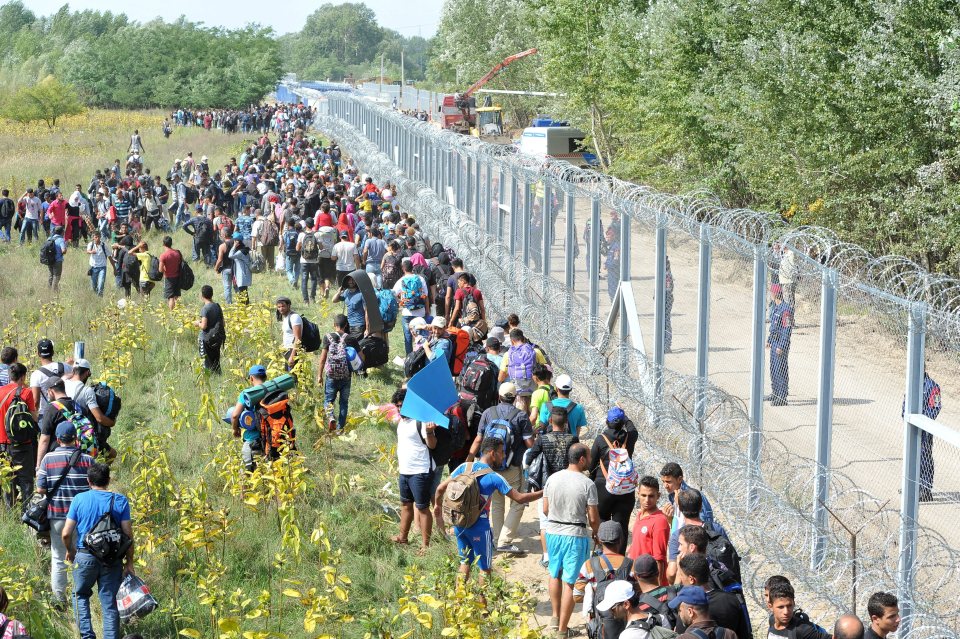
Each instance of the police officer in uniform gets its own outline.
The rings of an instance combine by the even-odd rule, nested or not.
[[[921,429],[919,502],[933,502],[933,485],[935,469],[933,454],[933,435]],[[923,384],[923,397],[921,407],[921,413],[929,419],[936,420],[940,413],[942,407],[941,390],[939,384],[931,378],[925,369]],[[901,417],[905,417],[905,400],[901,412]]]
[[[769,334],[766,347],[770,349],[770,370],[772,393],[766,399],[771,402],[771,406],[786,406],[787,402],[789,383],[789,370],[788,359],[793,323],[793,308],[784,300],[782,286],[777,284],[770,286],[770,292],[773,298],[770,314]]]

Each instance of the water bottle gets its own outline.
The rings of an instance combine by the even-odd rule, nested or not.
[[[74,345],[74,360],[85,359],[85,343],[82,341],[76,341]]]

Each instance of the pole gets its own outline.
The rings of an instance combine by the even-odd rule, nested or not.
[[[756,507],[759,497],[756,486],[760,471],[760,453],[763,412],[763,394],[765,374],[764,364],[765,338],[764,334],[766,305],[766,265],[764,249],[756,245],[754,260],[752,336],[751,379],[750,408],[750,433],[748,449],[748,501],[750,509]]]
[[[385,55],[381,54],[380,74],[379,83],[379,87],[378,98],[382,98],[383,91],[384,71],[384,56]]]
[[[516,257],[517,251],[517,222],[519,218],[519,202],[518,189],[519,181],[515,174],[511,173],[510,217],[509,244],[508,244],[511,257]]]
[[[666,220],[658,219],[655,235],[655,263],[654,338],[653,350],[654,370],[654,401],[658,403],[661,401],[663,381],[662,371],[664,363],[665,336],[666,286],[666,271],[667,231]]]
[[[700,229],[699,253],[698,297],[697,348],[697,380],[694,416],[701,434],[696,443],[695,457],[699,466],[702,465],[705,443],[703,439],[702,428],[706,415],[706,389],[708,382],[708,369],[710,310],[711,277],[712,263],[712,236],[710,226],[706,224],[701,224]]]
[[[589,315],[588,340],[592,343],[596,341],[596,327],[599,311],[599,292],[600,236],[602,232],[601,223],[601,207],[600,200],[596,196],[592,199],[591,208],[591,228],[589,253],[590,263],[588,267],[589,281]]]
[[[399,92],[398,105],[399,109],[402,110],[404,105],[403,104],[403,93],[405,82],[404,54],[404,52],[401,47],[400,55],[401,59],[400,66],[401,76],[401,80]]]
[[[816,466],[815,491],[813,504],[814,516],[814,534],[811,561],[811,570],[817,571],[824,561],[827,543],[828,515],[826,508],[829,498],[829,487],[832,445],[832,414],[834,387],[834,364],[835,364],[837,273],[831,269],[825,269],[822,275],[820,352],[820,373],[817,405]]]
[[[546,286],[546,280],[550,275],[550,250],[551,246],[550,227],[550,221],[552,214],[552,186],[544,179],[544,196],[543,205],[541,209],[541,271],[544,278],[544,286]]]
[[[910,307],[909,327],[907,349],[907,374],[904,407],[904,458],[901,511],[899,574],[899,596],[902,622],[897,636],[910,636],[911,616],[914,612],[915,564],[917,553],[917,521],[919,505],[921,430],[909,422],[909,415],[921,413],[924,378],[924,364],[926,305],[917,303]]]
[[[575,286],[575,252],[574,248],[576,245],[575,212],[576,203],[574,194],[568,192],[566,200],[566,235],[565,283],[572,296]]]

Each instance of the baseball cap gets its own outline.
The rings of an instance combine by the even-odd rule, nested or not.
[[[248,376],[266,377],[266,372],[266,368],[260,364],[255,364],[249,369]]]
[[[277,298],[276,299],[275,303],[281,303],[292,304],[291,299],[285,296],[281,296]]]
[[[626,417],[624,411],[619,407],[614,407],[608,410],[607,419],[607,424],[614,424],[619,423],[625,421]]]
[[[48,357],[52,357],[54,354],[54,345],[52,341],[48,339],[41,339],[37,345],[37,351],[39,356]]]
[[[511,398],[516,397],[517,391],[516,385],[510,382],[506,382],[501,384],[499,388],[499,396],[503,398]]]
[[[345,238],[349,238],[349,232],[345,230],[342,230],[340,233],[340,237]]]
[[[73,441],[77,435],[76,427],[72,422],[65,420],[58,425],[55,432],[56,438],[62,441]]]
[[[558,376],[555,382],[555,385],[558,390],[568,391],[572,390],[572,380],[569,375],[563,374]]]
[[[232,236],[233,241],[234,240],[242,240],[243,238],[242,234],[239,232],[234,232]]]
[[[675,598],[668,602],[668,606],[672,609],[677,609],[682,602],[697,607],[708,607],[708,598],[703,588],[699,586],[684,586],[677,594]]]
[[[633,586],[629,581],[623,580],[616,580],[609,583],[606,587],[603,600],[596,606],[597,610],[603,612],[607,612],[615,606],[631,599],[635,593]]]
[[[499,350],[502,346],[502,342],[495,337],[487,337],[485,344],[486,348],[491,348]]]
[[[649,554],[645,554],[638,556],[634,562],[633,572],[637,577],[646,578],[657,576],[659,573],[659,567],[655,559]]]
[[[422,317],[417,317],[410,321],[409,326],[410,330],[419,330],[425,328],[427,325],[425,319]]]
[[[437,316],[432,319],[431,326],[443,329],[447,325],[445,317]]]
[[[599,527],[597,535],[597,539],[601,542],[611,543],[620,540],[622,533],[622,528],[618,521],[608,520],[602,522]]]
[[[80,368],[88,370],[92,370],[91,365],[88,360],[81,358],[75,361],[74,366],[73,364],[74,369]]]

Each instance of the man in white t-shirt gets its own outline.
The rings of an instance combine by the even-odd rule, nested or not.
[[[276,305],[277,319],[281,322],[283,334],[282,341],[283,348],[287,349],[285,355],[287,370],[291,370],[294,366],[296,362],[297,350],[297,344],[300,340],[302,335],[303,323],[302,319],[300,315],[292,312],[291,307],[292,302],[289,297],[283,296],[277,298]]]
[[[356,259],[357,252],[355,243],[349,241],[349,234],[346,230],[340,232],[340,241],[335,244],[332,250],[332,256],[336,264],[336,283],[339,288],[342,285],[344,278],[357,268]]]
[[[316,230],[318,240],[320,245],[319,278],[322,283],[325,298],[329,297],[330,286],[337,279],[336,259],[333,253],[333,248],[337,244],[338,238],[336,229],[330,226],[320,226]]]
[[[92,374],[90,362],[82,358],[75,361],[72,374],[64,378],[65,389],[67,396],[74,400],[78,408],[87,408],[86,412],[94,419],[99,426],[98,431],[98,443],[101,449],[106,452],[109,458],[113,459],[116,455],[116,451],[106,444],[112,428],[115,424],[115,420],[107,416],[100,408],[93,388],[86,385]]]
[[[434,488],[434,476],[436,468],[431,456],[431,450],[438,444],[435,432],[436,425],[432,423],[425,423],[405,417],[401,417],[397,427],[397,445],[396,449],[399,474],[399,491],[401,502],[400,527],[399,534],[393,537],[392,541],[398,544],[407,544],[409,532],[415,516],[422,538],[422,545],[424,549],[428,547],[432,531],[433,517],[430,507]],[[400,410],[405,399],[406,389],[399,389],[393,394],[392,403]]]
[[[29,385],[33,394],[35,404],[38,408],[40,419],[50,405],[48,397],[49,384],[47,380],[57,377],[63,377],[72,372],[72,364],[54,361],[54,343],[48,339],[41,339],[38,343],[37,350],[41,366],[31,374]]]
[[[409,326],[410,321],[416,317],[425,317],[429,290],[425,277],[413,273],[411,260],[405,258],[402,262],[403,275],[397,282],[392,289],[399,302],[406,355],[413,351],[413,339]],[[413,292],[417,294],[404,295],[404,286],[409,293]],[[419,290],[414,281],[418,279],[420,283]]]
[[[30,187],[19,200],[24,204],[24,218],[21,224],[20,237],[19,243],[23,245],[25,238],[31,241],[39,240],[39,223],[42,206],[40,199],[35,196],[34,190]]]

